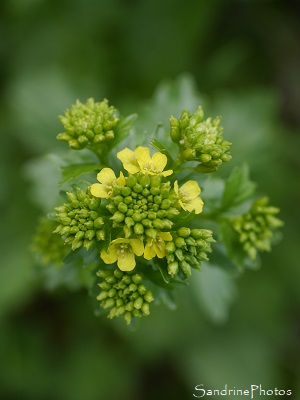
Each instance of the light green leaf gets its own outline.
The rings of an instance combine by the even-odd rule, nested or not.
[[[190,285],[192,288],[196,299],[207,314],[215,323],[224,323],[228,317],[229,309],[235,298],[236,294],[236,289],[233,280],[226,272],[214,265],[203,262],[201,272],[193,274],[193,278]]]
[[[62,184],[81,175],[92,171],[99,170],[103,168],[103,166],[98,164],[90,164],[83,163],[85,164],[77,164],[66,166],[61,167],[62,176],[60,181],[59,184]]]
[[[120,120],[116,128],[115,133],[116,133],[114,142],[114,146],[121,142],[122,141],[128,136],[133,125],[133,124],[137,118],[137,114],[132,114],[128,116],[120,118]]]
[[[243,166],[239,167],[235,167],[232,171],[226,183],[222,199],[222,209],[225,210],[232,208],[238,205],[248,199],[252,196],[256,188],[256,184],[249,179],[249,170],[248,166],[244,164]]]

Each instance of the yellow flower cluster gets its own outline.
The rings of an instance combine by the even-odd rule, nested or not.
[[[117,263],[119,269],[123,271],[132,271],[136,265],[135,256],[143,256],[147,261],[155,257],[162,258],[166,256],[165,242],[172,241],[171,229],[173,224],[172,219],[183,210],[197,214],[201,213],[203,206],[203,201],[199,196],[201,191],[197,182],[191,180],[179,187],[178,180],[174,182],[173,189],[170,182],[164,182],[164,178],[174,174],[171,169],[165,170],[168,160],[166,156],[160,152],[155,152],[151,158],[149,148],[139,146],[133,151],[127,148],[117,153],[117,157],[123,164],[124,169],[128,172],[127,178],[121,173],[118,178],[111,168],[103,168],[97,175],[98,183],[91,185],[90,191],[93,196],[108,200],[107,208],[114,214],[111,218],[114,227],[120,229],[116,239],[112,240],[107,250],[101,251],[101,258],[107,264]]]

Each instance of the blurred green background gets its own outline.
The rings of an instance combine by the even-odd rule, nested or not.
[[[0,4],[1,54],[0,84],[1,178],[0,353],[0,399],[36,400],[114,400],[191,399],[195,385],[203,383],[206,388],[222,389],[226,385],[246,390],[250,384],[262,385],[266,389],[292,389],[295,400],[300,394],[300,311],[299,224],[300,74],[300,7],[298,1],[204,0],[200,1],[66,0],[2,0]],[[83,289],[60,287],[52,290],[39,273],[34,259],[28,250],[38,216],[44,210],[35,201],[36,190],[28,176],[28,168],[42,177],[40,190],[46,190],[58,177],[42,175],[42,164],[32,164],[37,157],[65,146],[54,139],[61,129],[57,117],[78,98],[82,101],[91,96],[100,101],[105,97],[124,114],[139,111],[143,115],[151,105],[153,94],[160,112],[168,117],[170,105],[165,106],[162,94],[173,86],[183,82],[187,91],[197,90],[199,98],[212,116],[222,115],[226,138],[232,141],[233,162],[224,168],[224,173],[245,160],[251,167],[251,177],[281,210],[280,218],[284,219],[283,239],[271,253],[263,256],[263,267],[258,271],[247,271],[234,281],[223,279],[220,287],[213,279],[211,299],[197,302],[186,287],[176,293],[177,309],[171,312],[165,305],[153,307],[151,315],[143,320],[135,332],[128,330],[122,321],[111,321],[94,317],[92,301]]]

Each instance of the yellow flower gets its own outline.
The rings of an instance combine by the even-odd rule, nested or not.
[[[198,197],[201,192],[201,190],[197,182],[190,180],[183,185],[179,189],[178,185],[178,181],[174,181],[174,189],[175,193],[178,197],[179,205],[185,210],[190,212],[194,210],[196,215],[202,212],[203,206],[204,203],[200,197]]]
[[[126,182],[123,174],[121,171],[119,179],[117,178],[113,170],[109,168],[103,168],[97,175],[97,180],[101,183],[98,183],[91,185],[90,190],[92,195],[99,198],[109,198],[112,196],[113,188],[115,185],[119,185],[124,186]]]
[[[150,152],[149,148],[139,146],[133,151],[127,148],[117,153],[117,157],[122,161],[124,169],[126,169],[129,173],[134,174],[138,172],[142,172],[143,174],[156,175],[161,175],[165,177],[170,175],[174,172],[171,170],[163,171],[167,163],[167,158],[163,153],[157,152],[153,154],[152,159],[150,156]]]
[[[135,255],[140,256],[144,253],[144,247],[142,242],[138,239],[130,239],[120,238],[112,241],[110,244],[107,253],[104,249],[101,253],[101,257],[106,264],[111,264],[117,261],[118,268],[123,271],[130,271],[134,269],[136,264]]]
[[[163,258],[166,254],[165,249],[165,241],[171,241],[172,239],[172,235],[168,232],[161,232],[157,234],[155,238],[149,238],[147,239],[147,243],[145,247],[144,258],[148,260],[149,260],[156,256],[159,258]]]

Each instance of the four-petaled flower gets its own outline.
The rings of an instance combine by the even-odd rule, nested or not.
[[[117,153],[117,157],[120,159],[123,164],[124,169],[128,171],[130,174],[134,174],[140,172],[144,174],[153,175],[161,175],[165,177],[170,175],[174,172],[171,170],[164,171],[164,169],[167,164],[167,156],[159,152],[155,152],[151,159],[150,155],[150,151],[148,148],[139,146],[133,151],[127,148]]]
[[[97,175],[97,180],[101,183],[92,184],[90,188],[91,194],[96,197],[101,198],[108,198],[112,197],[113,189],[114,185],[119,185],[124,186],[126,182],[123,174],[121,171],[119,179],[117,178],[113,170],[109,168],[103,168]]]
[[[178,197],[178,201],[181,207],[185,210],[190,212],[194,210],[196,215],[202,212],[203,206],[204,203],[200,197],[198,197],[201,192],[201,190],[197,182],[190,180],[183,185],[179,189],[178,185],[178,181],[174,181],[174,189],[175,193]]]
[[[156,255],[158,258],[162,258],[166,256],[165,247],[165,241],[171,241],[172,239],[172,235],[168,232],[161,232],[157,234],[155,238],[148,238],[147,241],[145,248],[144,257],[145,259],[149,260],[155,257]]]
[[[106,264],[111,264],[117,261],[118,268],[123,271],[130,271],[134,269],[136,264],[135,255],[140,256],[144,253],[144,247],[142,242],[138,239],[132,239],[120,238],[112,241],[109,246],[107,253],[104,249],[101,253],[101,257]]]

